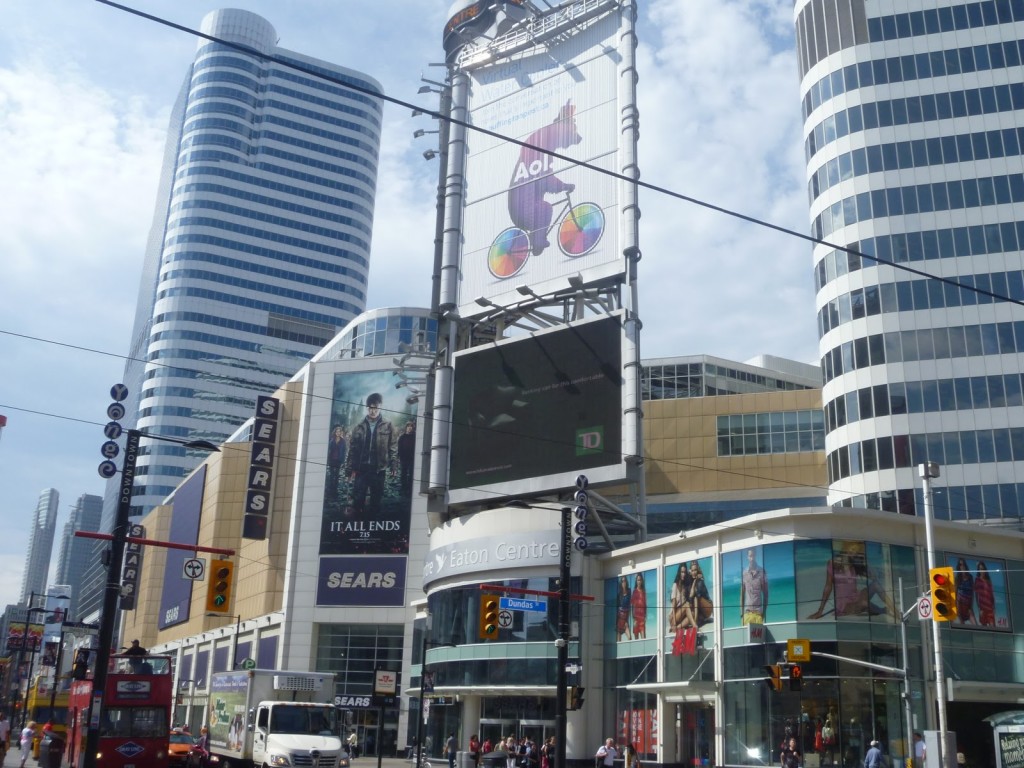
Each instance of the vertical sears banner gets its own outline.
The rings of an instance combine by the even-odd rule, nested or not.
[[[524,147],[474,131],[467,132],[466,191],[463,227],[464,243],[460,265],[459,312],[467,318],[486,310],[475,299],[482,297],[505,306],[522,298],[515,288],[525,284],[540,294],[569,287],[566,278],[580,273],[586,282],[623,274],[623,259],[618,230],[621,207],[618,180],[577,165],[579,161],[612,171],[619,171],[620,106],[618,96],[620,58],[617,49],[622,15],[614,4],[606,15],[569,25],[559,42],[546,41],[509,58],[470,70],[469,120],[475,126],[513,137],[532,146]],[[555,159],[541,150],[549,150],[570,158],[573,162]]]
[[[277,398],[259,395],[253,424],[251,453],[244,512],[242,538],[263,541],[267,536],[272,496],[278,435],[281,423],[281,403]]]

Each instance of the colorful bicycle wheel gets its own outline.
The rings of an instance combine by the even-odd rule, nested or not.
[[[502,231],[494,240],[488,251],[487,262],[490,272],[496,277],[502,279],[514,276],[522,269],[530,255],[530,247],[529,240],[525,231],[517,227],[511,227]]]
[[[565,255],[572,257],[582,256],[592,250],[599,243],[605,228],[605,219],[602,208],[592,203],[581,203],[571,208],[559,224],[558,235],[559,246]]]

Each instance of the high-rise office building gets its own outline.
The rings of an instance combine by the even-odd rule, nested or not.
[[[95,541],[74,536],[77,531],[95,532],[99,530],[103,503],[103,497],[82,493],[71,509],[63,530],[56,571],[56,584],[72,585],[71,600],[68,610],[69,617],[73,620],[77,620],[82,584],[88,567]]]
[[[23,574],[19,600],[19,604],[28,604],[32,594],[45,594],[54,538],[59,502],[59,493],[56,489],[50,488],[41,492],[37,505],[32,517],[30,539]]]
[[[267,20],[243,10],[219,10],[204,17],[201,32],[246,49],[202,39],[172,112],[152,228],[147,244],[125,379],[130,391],[126,422],[152,434],[219,443],[252,415],[257,395],[274,391],[365,308],[381,124],[380,85],[366,74],[277,47],[277,33]],[[163,500],[207,453],[164,442],[142,441],[131,514],[138,517]],[[95,558],[87,577],[84,611],[98,610],[105,574]],[[101,531],[113,528],[116,481],[106,491]]]
[[[256,394],[273,392],[365,307],[381,122],[380,85],[364,74],[276,47],[277,33],[267,20],[246,11],[220,10],[205,16],[201,32],[246,47],[253,54],[203,39],[173,110],[155,213],[143,269],[126,379],[137,408],[136,427],[150,433],[218,443],[253,413]],[[133,515],[158,504],[206,454],[166,443],[145,442],[140,452]]]
[[[1021,378],[1024,347],[1024,317],[1019,308],[990,294],[1024,299],[1021,247],[1024,242],[1024,118],[1022,51],[1018,23],[1024,20],[1024,1],[872,4],[855,0],[798,0],[795,8],[812,233],[835,245],[880,259],[876,262],[823,244],[814,248],[830,503],[920,514],[921,496],[917,465],[930,460],[942,466],[935,516],[962,520],[1018,521],[1024,507],[1024,489],[1018,469],[1024,459],[1024,403]],[[980,294],[952,283],[981,288]]]

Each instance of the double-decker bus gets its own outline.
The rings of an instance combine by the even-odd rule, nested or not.
[[[167,768],[171,708],[173,700],[173,678],[170,657],[111,655],[101,710],[98,716],[99,739],[96,763],[102,768]],[[91,716],[90,709],[93,686],[92,679],[73,681],[69,698],[68,751],[67,756],[69,765],[78,765],[85,746]]]

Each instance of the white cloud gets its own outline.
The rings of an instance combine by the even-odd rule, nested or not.
[[[789,49],[775,50],[773,42],[779,31],[766,13],[786,4],[694,1],[685,3],[653,2],[650,13],[659,33],[660,47],[640,46],[640,160],[643,180],[717,206],[804,232],[807,218],[802,181],[795,55]],[[763,352],[812,360],[815,347],[809,245],[796,239],[697,205],[645,191],[641,200],[641,315],[645,323],[644,356],[707,353],[741,360]]]
[[[166,105],[154,110],[142,99],[119,100],[72,68],[52,69],[28,59],[10,68],[0,68],[0,145],[4,146],[5,168],[0,177],[0,253],[4,254],[4,301],[0,303],[0,330],[114,352],[124,351],[136,294],[141,255],[151,216],[168,111]],[[5,519],[27,519],[42,488],[53,486],[63,491],[62,513],[82,492],[101,493],[102,484],[95,471],[102,436],[99,427],[1,408],[10,422],[0,446],[0,485],[10,490],[2,503]],[[10,406],[103,423],[107,389],[120,378],[123,360],[0,334],[0,352],[7,375],[1,401]],[[6,573],[11,562],[24,563],[29,530],[14,526],[0,545],[0,606],[16,599],[21,580]]]

